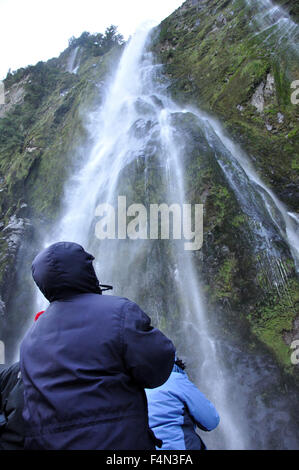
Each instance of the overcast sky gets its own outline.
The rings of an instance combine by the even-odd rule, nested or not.
[[[147,20],[153,20],[157,23],[166,17],[182,4],[184,0],[51,0],[0,0],[0,80],[5,77],[9,68],[13,70],[57,56],[68,46],[68,39],[72,36],[78,37],[83,31],[96,32],[104,32],[107,26],[115,24],[126,39],[132,34],[140,23]]]

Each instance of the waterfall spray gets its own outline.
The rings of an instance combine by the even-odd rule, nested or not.
[[[251,24],[254,30],[258,30],[253,34],[258,35],[262,35],[265,45],[272,43],[274,44],[280,53],[286,45],[291,48],[292,52],[298,55],[298,48],[299,28],[298,24],[293,21],[285,10],[279,5],[275,4],[270,0],[246,0],[249,7],[253,7],[253,14]]]
[[[96,269],[101,281],[105,280],[115,286],[116,294],[130,294],[134,300],[139,301],[140,279],[148,274],[138,271],[138,260],[142,252],[148,252],[147,263],[154,265],[159,264],[159,260],[150,258],[151,243],[141,240],[131,243],[122,255],[122,240],[110,240],[100,241],[95,237],[94,228],[96,207],[102,203],[114,204],[118,192],[123,170],[142,156],[150,160],[149,154],[158,154],[158,165],[163,176],[165,195],[168,200],[183,205],[185,201],[184,174],[182,166],[183,148],[179,148],[175,139],[175,129],[171,123],[171,115],[183,112],[165,95],[165,85],[160,75],[160,67],[153,64],[152,57],[146,50],[146,43],[150,29],[150,25],[140,29],[130,41],[124,52],[113,80],[107,88],[106,96],[100,108],[93,114],[89,116],[88,127],[94,143],[90,153],[79,170],[66,185],[62,217],[44,242],[44,247],[53,242],[65,240],[77,242],[93,252],[96,258]],[[172,280],[173,298],[184,307],[181,313],[181,338],[187,345],[190,327],[197,337],[196,344],[190,345],[189,355],[198,359],[194,368],[194,376],[201,381],[208,396],[214,401],[222,417],[218,440],[219,448],[244,448],[239,424],[235,423],[231,414],[226,388],[225,374],[220,359],[221,355],[209,329],[200,287],[190,254],[178,242],[169,244],[173,261],[175,267]],[[36,309],[44,308],[44,301],[38,293]],[[132,279],[130,284],[121,286],[120,278]],[[130,276],[131,266],[135,266],[134,276]],[[172,306],[168,305],[167,315],[171,315]],[[154,275],[159,278],[159,272]],[[161,246],[162,252],[165,245]]]
[[[193,377],[198,385],[216,405],[221,417],[219,429],[213,432],[208,444],[211,448],[240,449],[249,448],[248,425],[242,413],[248,404],[248,397],[255,392],[249,388],[247,397],[240,393],[239,402],[231,402],[231,390],[238,388],[238,376],[227,371],[222,360],[224,343],[230,341],[216,335],[206,312],[205,302],[192,253],[185,251],[180,240],[153,240],[97,239],[95,232],[97,217],[97,207],[101,204],[115,205],[118,196],[126,196],[126,190],[134,202],[148,204],[152,203],[151,197],[157,193],[166,199],[157,202],[184,204],[186,200],[184,169],[184,138],[174,122],[174,117],[190,113],[194,115],[204,133],[207,144],[213,151],[243,210],[259,220],[258,235],[269,258],[279,259],[279,254],[269,242],[270,235],[273,231],[288,244],[296,262],[298,258],[297,222],[257,176],[242,153],[223,133],[216,121],[196,110],[181,108],[168,97],[166,91],[167,85],[161,73],[161,66],[155,64],[146,48],[151,25],[139,29],[126,46],[114,76],[106,88],[105,98],[99,108],[88,116],[86,123],[93,144],[84,161],[66,184],[61,218],[45,239],[44,246],[57,241],[71,241],[79,243],[94,254],[96,271],[101,282],[114,285],[116,295],[125,295],[143,306],[149,306],[148,312],[158,324],[167,322],[172,315],[176,315],[177,327],[176,337],[184,344],[184,349],[192,359]],[[158,286],[167,281],[168,291],[161,289],[161,298],[152,295],[153,286]],[[273,273],[274,278],[280,279],[284,277],[283,266],[278,264]],[[133,169],[141,172],[144,185],[136,185]],[[45,305],[41,295],[37,293],[36,310],[44,309]],[[261,217],[260,203],[265,217]],[[137,194],[143,200],[134,200]],[[152,191],[153,173],[155,177]]]

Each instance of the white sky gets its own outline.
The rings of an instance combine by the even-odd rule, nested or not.
[[[0,0],[0,80],[5,77],[9,68],[13,70],[58,56],[68,45],[68,39],[72,36],[78,37],[83,31],[96,32],[104,32],[107,26],[114,24],[118,26],[118,30],[126,39],[132,34],[140,23],[146,20],[153,20],[159,22],[166,17],[182,4],[184,0],[51,0]]]

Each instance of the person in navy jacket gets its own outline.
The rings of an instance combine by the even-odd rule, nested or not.
[[[23,406],[23,387],[22,383],[19,363],[12,364],[12,366],[4,368],[0,372],[0,450],[23,450],[24,446],[24,425],[22,416]]]
[[[168,379],[174,363],[175,349],[171,341],[157,329],[151,326],[150,318],[133,302],[125,298],[101,294],[101,289],[92,264],[94,257],[77,244],[69,242],[59,242],[48,247],[35,258],[32,265],[33,279],[50,303],[47,309],[36,316],[36,320],[23,339],[20,352],[20,359],[24,391],[24,407],[23,416],[26,428],[25,449],[62,449],[153,450],[158,442],[149,427],[146,395],[144,389],[160,386]]]
[[[205,431],[210,431],[218,426],[220,419],[218,413],[213,405],[189,379],[184,369],[185,365],[180,359],[176,359],[172,372],[168,380],[162,385],[153,389],[146,389],[146,393],[148,401],[149,423],[156,437],[162,440],[163,444],[160,450],[205,450],[206,446],[196,432],[196,426]]]

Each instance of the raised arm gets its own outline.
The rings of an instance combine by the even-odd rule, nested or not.
[[[163,384],[168,378],[173,367],[175,356],[175,348],[171,341],[159,330],[152,327],[150,318],[142,311],[138,305],[128,300],[124,306],[124,319],[123,340],[124,354],[125,362],[130,373],[141,387],[146,388],[154,388]]]
[[[184,398],[186,404],[191,415],[199,428],[205,431],[210,431],[218,426],[220,419],[219,415],[215,407],[195,385],[188,379],[187,375],[181,375],[181,388]]]

